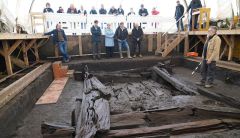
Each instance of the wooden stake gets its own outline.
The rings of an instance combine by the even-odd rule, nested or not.
[[[83,55],[82,44],[82,40],[81,35],[78,36],[79,44],[79,55],[82,56]]]

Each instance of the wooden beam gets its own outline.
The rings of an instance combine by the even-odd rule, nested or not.
[[[36,44],[37,39],[34,39],[30,41],[26,47],[26,51],[28,51],[34,44],[35,42]]]
[[[15,49],[16,51],[16,48],[24,41],[22,40],[18,40],[9,48],[8,53],[10,56]]]
[[[32,71],[21,78],[0,91],[0,108],[2,107],[18,94],[27,86],[38,77],[48,68],[51,66],[51,63],[46,63],[38,67]]]
[[[41,34],[22,34],[8,33],[0,33],[0,40],[22,40],[37,39],[48,39],[49,37],[50,36],[45,36]]]
[[[233,35],[232,34],[230,40],[231,38],[231,44],[229,48],[228,61],[231,61],[233,56],[233,52],[235,43],[235,36]]]
[[[162,46],[162,33],[157,33],[157,51],[161,51],[159,50],[163,49]]]
[[[8,50],[9,52],[9,46],[7,41],[2,41],[4,55],[6,67],[8,75],[12,75],[13,73],[11,61],[11,60]]]
[[[187,54],[189,51],[189,35],[187,34],[185,35],[184,48],[184,56],[187,56]]]
[[[25,68],[29,65],[26,65],[26,63],[20,59],[13,56],[10,56],[11,60],[12,63],[17,66],[21,68]]]
[[[148,36],[148,52],[152,52],[153,50],[153,36],[154,35],[150,34]]]
[[[203,39],[203,37],[198,35],[199,36],[197,36],[202,43],[205,44],[205,40],[206,41],[204,37]]]
[[[39,47],[35,44],[34,48],[33,46],[34,49],[34,53],[36,61],[39,62],[40,60],[38,48]]]
[[[78,37],[79,46],[78,44],[79,48],[79,55],[82,56],[83,55],[82,42],[82,38],[80,34]]]
[[[26,43],[23,43],[22,45],[22,49],[24,62],[26,66],[29,66],[28,53],[27,55],[28,47],[27,49]]]
[[[229,47],[232,45],[232,41],[231,43],[230,37],[229,39],[226,35],[224,35],[222,36],[225,41]]]

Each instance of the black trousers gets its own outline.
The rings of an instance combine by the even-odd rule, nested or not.
[[[138,55],[142,54],[141,53],[141,40],[137,41],[138,40],[133,40],[133,54]]]
[[[201,82],[209,84],[213,84],[215,74],[216,66],[216,61],[213,61],[209,64],[207,64],[207,60],[203,60],[201,66],[201,74],[202,78]]]
[[[106,51],[107,57],[110,57],[108,58],[113,57],[114,47],[106,47]]]

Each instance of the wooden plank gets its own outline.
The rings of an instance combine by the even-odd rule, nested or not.
[[[37,39],[34,39],[30,41],[26,47],[26,51],[28,51],[32,46],[33,48],[34,43],[36,43]]]
[[[240,29],[235,29],[233,30],[218,30],[217,34],[220,35],[239,35],[240,33]],[[208,32],[206,31],[189,31],[189,35],[207,35]]]
[[[157,33],[157,51],[161,51],[159,50],[163,49],[162,46],[162,33]]]
[[[4,55],[6,67],[8,75],[12,75],[13,73],[11,61],[10,55],[8,54],[9,48],[8,42],[6,41],[2,41]]]
[[[21,68],[26,68],[27,66],[24,61],[23,61],[20,59],[13,56],[10,56],[11,60],[12,63],[17,66]]]
[[[78,44],[79,48],[79,55],[82,56],[83,54],[82,42],[82,38],[80,34],[78,37],[79,46]]]
[[[133,137],[149,135],[155,136],[157,134],[168,134],[174,135],[186,133],[202,132],[212,130],[221,129],[221,128],[230,126],[234,124],[235,126],[239,126],[240,124],[240,120],[224,119],[208,119],[210,120],[205,120],[192,122],[175,124],[167,125],[156,127],[145,127],[133,129],[112,130],[111,130],[107,133],[105,137]]]
[[[231,39],[231,44],[229,48],[228,61],[231,61],[233,56],[233,52],[235,43],[235,36],[232,35],[230,39]]]
[[[148,36],[148,52],[152,52],[153,50],[153,35],[151,34],[149,35]]]
[[[229,38],[225,35],[222,36],[225,41],[229,47],[232,45],[231,39],[230,41]]]
[[[205,44],[205,40],[206,41],[203,37],[198,35],[199,36],[197,36],[202,43]]]
[[[34,54],[37,62],[39,62],[40,61],[39,52],[37,47],[34,47]]]
[[[0,91],[0,108],[2,107],[18,94],[27,86],[38,77],[48,68],[51,66],[51,63],[46,63],[38,67],[32,71],[21,78]]]
[[[18,39],[22,40],[31,39],[45,39],[49,38],[49,36],[45,36],[41,34],[22,34],[8,33],[0,33],[0,40],[13,40]]]
[[[184,56],[186,56],[189,51],[189,35],[187,34],[185,35],[184,46]]]

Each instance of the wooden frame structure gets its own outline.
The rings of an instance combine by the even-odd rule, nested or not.
[[[28,51],[31,50],[35,56],[36,62],[39,62],[40,58],[39,57],[39,48],[44,45],[44,43],[48,40],[48,36],[39,35],[35,34],[33,35],[23,34],[3,33],[4,34],[0,34],[0,39],[1,43],[0,48],[0,55],[4,57],[6,66],[6,68],[8,75],[12,75],[13,73],[13,68],[12,64],[13,64],[21,68],[24,68],[29,66]],[[23,53],[23,61],[21,58],[13,56],[12,54],[16,49],[20,49],[18,50]]]

